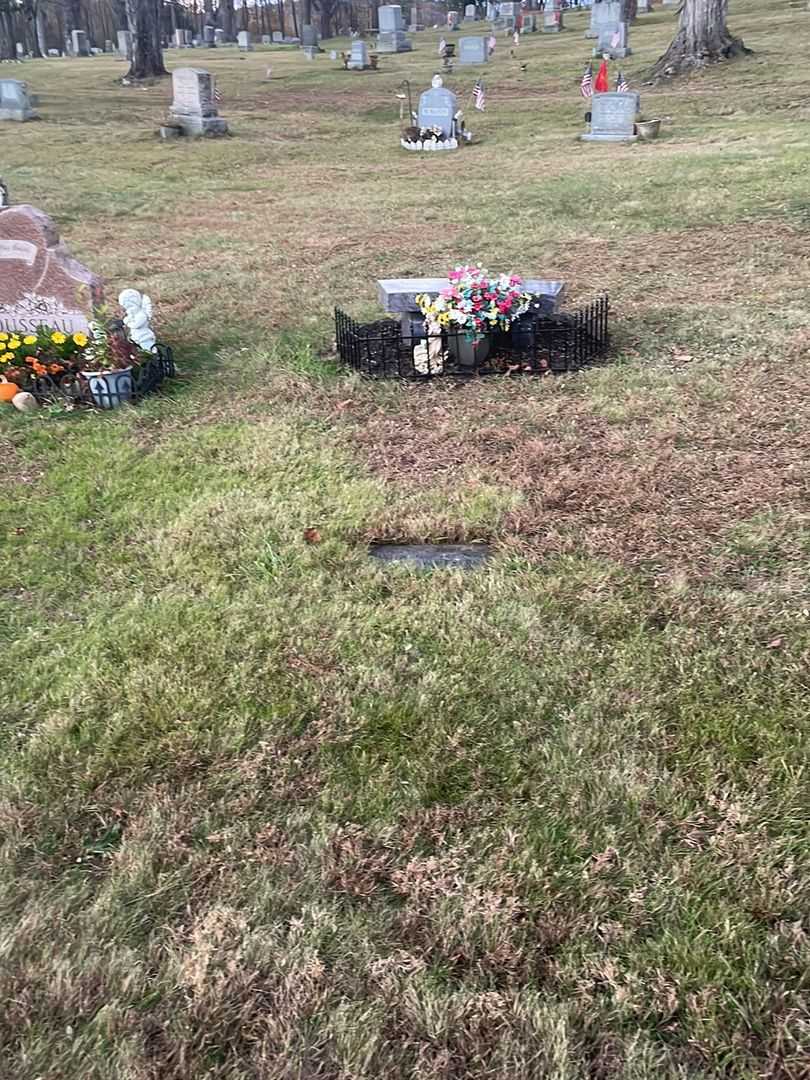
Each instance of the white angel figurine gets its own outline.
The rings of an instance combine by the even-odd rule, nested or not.
[[[124,289],[119,296],[118,303],[126,312],[123,320],[128,331],[130,339],[144,351],[151,352],[156,343],[156,337],[151,327],[151,320],[153,312],[153,306],[150,297],[134,289]]]

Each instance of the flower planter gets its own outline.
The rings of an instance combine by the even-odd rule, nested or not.
[[[660,130],[661,122],[660,118],[647,121],[641,121],[636,124],[636,133],[645,141],[649,141],[658,137]]]
[[[132,372],[132,367],[110,371],[85,371],[81,373],[87,381],[94,402],[99,408],[106,409],[116,408],[123,404],[132,400],[135,388]]]
[[[449,351],[453,359],[459,367],[472,370],[481,366],[489,355],[491,346],[491,336],[487,334],[477,340],[470,340],[463,334],[451,334],[448,340]]]

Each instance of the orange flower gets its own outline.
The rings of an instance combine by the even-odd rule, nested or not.
[[[39,375],[43,375],[47,373],[47,368],[43,365],[35,361],[32,365],[34,372]]]
[[[48,370],[50,374],[59,374],[64,370],[63,366],[57,363],[53,363],[49,365]]]

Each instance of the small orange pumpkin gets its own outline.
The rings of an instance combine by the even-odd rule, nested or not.
[[[0,384],[0,402],[11,402],[14,397],[21,391],[17,384],[3,380]]]

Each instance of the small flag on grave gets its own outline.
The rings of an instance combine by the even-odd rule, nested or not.
[[[215,84],[213,92],[213,99],[215,104],[219,105],[223,103],[223,95],[219,89]]]
[[[477,111],[485,111],[486,103],[486,98],[485,87],[482,79],[479,78],[474,85],[473,92],[474,106]]]
[[[518,46],[520,42],[520,33],[516,30],[513,35],[513,45]]]
[[[618,72],[616,84],[616,92],[621,93],[629,93],[629,85],[622,71]]]
[[[586,68],[581,80],[580,87],[581,96],[586,99],[590,99],[593,94],[593,72],[592,65],[590,62]]]
[[[607,63],[604,59],[600,66],[594,85],[594,90],[600,93],[609,91],[608,70]]]

